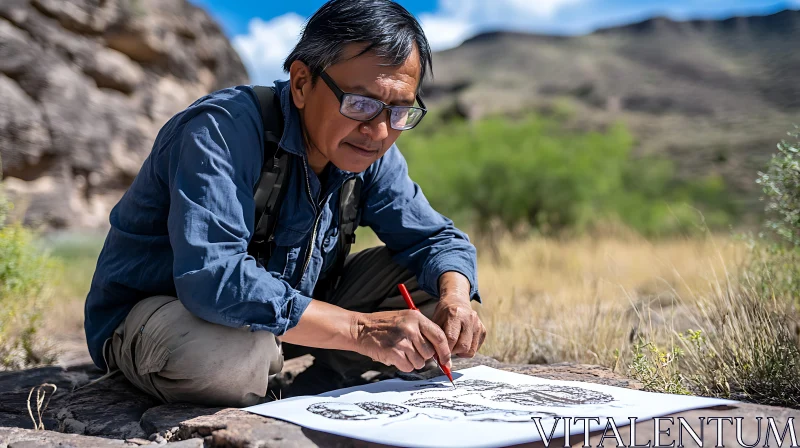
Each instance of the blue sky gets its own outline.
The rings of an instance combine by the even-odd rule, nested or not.
[[[777,1],[773,0],[397,0],[419,18],[435,51],[457,46],[465,39],[482,31],[503,29],[562,34],[580,34],[590,32],[596,28],[631,22],[661,14],[676,19],[729,17],[735,15],[767,14],[788,8],[800,9],[800,0]],[[281,63],[296,41],[304,22],[325,0],[190,0],[206,9],[220,22],[247,66],[253,82],[267,84],[276,79],[286,77],[280,69]]]

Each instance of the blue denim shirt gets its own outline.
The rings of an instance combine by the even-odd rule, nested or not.
[[[275,231],[276,249],[264,265],[246,252],[254,227],[254,194],[263,160],[263,129],[257,97],[250,86],[239,86],[210,93],[170,119],[161,129],[136,179],[110,213],[111,227],[101,252],[85,306],[85,330],[92,360],[103,369],[102,345],[137,302],[153,295],[174,295],[192,313],[209,322],[236,327],[249,325],[252,331],[269,331],[279,336],[295,325],[310,302],[315,284],[335,262],[338,234],[338,195],[340,186],[353,175],[330,164],[325,186],[308,166],[299,115],[290,98],[288,83],[276,82],[286,126],[279,146],[296,156]],[[470,298],[478,300],[476,269],[476,251],[466,235],[431,207],[417,184],[409,178],[406,162],[397,147],[393,146],[358,177],[364,178],[358,224],[371,227],[392,253],[395,261],[415,273],[423,290],[437,297],[439,275],[454,270],[466,276],[471,284]]]

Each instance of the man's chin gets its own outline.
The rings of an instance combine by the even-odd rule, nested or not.
[[[352,161],[332,161],[333,165],[342,170],[345,171],[358,174],[366,170],[372,163],[356,163]]]

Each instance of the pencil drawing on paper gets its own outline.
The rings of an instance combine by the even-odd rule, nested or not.
[[[530,406],[553,406],[557,407],[576,405],[602,404],[612,402],[614,398],[607,394],[578,387],[558,385],[537,385],[536,387],[526,390],[519,390],[512,392],[497,394],[492,397],[493,401],[504,402],[509,402],[521,405]]]
[[[498,402],[508,402],[526,406],[552,406],[557,407],[564,406],[598,404],[611,403],[614,399],[610,395],[588,389],[573,386],[540,384],[536,385],[514,385],[507,383],[475,379],[457,382],[457,390],[459,394],[454,397],[462,397],[472,395],[478,395],[487,400]],[[427,395],[453,390],[448,386],[437,383],[417,385],[418,390],[411,393],[411,395]]]
[[[404,401],[402,405],[375,401],[351,403],[335,402],[322,402],[313,404],[307,407],[307,411],[326,418],[336,420],[362,421],[367,420],[387,420],[386,424],[422,417],[449,421],[460,419],[475,422],[531,422],[534,417],[553,418],[559,416],[552,412],[534,410],[504,409],[503,404],[510,404],[529,407],[560,407],[605,404],[615,401],[611,395],[575,386],[544,384],[515,384],[477,379],[469,379],[457,382],[457,390],[440,383],[429,383],[417,385],[415,390],[409,393],[413,396],[423,396]],[[484,404],[455,399],[470,396],[481,399]]]
[[[411,407],[426,409],[435,409],[458,412],[471,421],[516,421],[521,419],[524,421],[531,421],[532,417],[552,418],[557,415],[547,412],[517,410],[512,410],[489,407],[484,405],[448,399],[434,398],[436,399],[412,399],[403,403]],[[481,417],[476,419],[471,417]]]
[[[516,390],[515,386],[506,383],[502,383],[484,380],[473,379],[467,380],[457,381],[457,391],[462,392],[475,392],[494,391],[502,389],[509,390]],[[415,395],[423,395],[432,392],[439,392],[447,390],[453,390],[451,386],[439,383],[430,383],[417,385],[418,390],[410,394]]]
[[[533,417],[554,418],[555,414],[549,412],[514,410],[495,408],[473,403],[441,398],[410,399],[402,405],[380,402],[360,402],[356,403],[324,402],[312,404],[306,408],[308,412],[333,420],[359,421],[372,420],[386,420],[385,425],[422,417],[438,420],[452,421],[460,418],[475,422],[492,422],[531,423]],[[425,412],[421,410],[436,411],[441,413]],[[408,409],[415,408],[414,412]]]
[[[321,402],[308,406],[307,411],[330,419],[341,420],[361,421],[395,417],[408,413],[408,409],[402,406],[389,403],[377,402],[344,403],[340,402]]]
[[[604,416],[624,424],[632,414],[642,419],[729,402],[715,399],[655,394],[595,384],[541,379],[482,366],[457,371],[454,387],[441,378],[418,381],[389,380],[335,391],[318,396],[297,397],[254,406],[248,411],[298,424],[307,428],[386,445],[399,446],[458,448],[465,446],[507,446],[540,440],[540,428],[556,439],[577,426],[568,429],[555,418]],[[591,431],[603,429],[603,425],[585,421]]]

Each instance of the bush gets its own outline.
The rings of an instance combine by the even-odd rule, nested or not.
[[[48,349],[37,336],[37,328],[47,304],[48,293],[46,280],[53,271],[54,265],[48,257],[41,255],[39,249],[35,247],[32,233],[19,225],[5,225],[5,213],[10,206],[0,195],[0,369],[18,369],[34,365],[47,364],[54,360]]]
[[[531,116],[516,122],[498,117],[471,123],[457,121],[446,123],[434,120],[421,130],[404,135],[400,145],[408,161],[411,176],[420,184],[432,205],[443,213],[476,226],[479,232],[487,233],[495,222],[512,231],[521,226],[535,228],[544,233],[579,232],[606,221],[620,221],[650,237],[694,230],[699,216],[694,206],[710,210],[706,217],[712,226],[726,225],[734,211],[725,198],[725,186],[719,178],[702,179],[691,183],[677,181],[671,162],[662,159],[632,157],[633,138],[624,126],[618,124],[602,132],[580,132],[566,130],[556,119]]]
[[[756,182],[761,185],[765,196],[766,205],[765,209],[768,219],[765,224],[767,234],[762,234],[758,241],[751,238],[752,254],[749,271],[759,279],[763,295],[770,297],[775,295],[793,297],[800,304],[800,128],[796,128],[794,132],[787,133],[795,141],[791,142],[784,140],[777,145],[778,153],[773,156],[768,164],[766,172],[759,172]]]
[[[664,391],[664,384],[680,384],[700,394],[725,397],[771,405],[797,407],[800,402],[800,313],[798,309],[800,294],[800,169],[798,155],[800,144],[783,141],[778,146],[778,154],[772,158],[765,173],[759,173],[757,182],[762,185],[767,202],[766,210],[771,219],[766,222],[766,228],[776,239],[746,237],[749,247],[748,257],[738,269],[738,278],[726,278],[724,284],[718,284],[714,293],[700,301],[695,325],[699,329],[679,334],[680,347],[672,346],[678,362],[663,365],[645,359],[635,351],[632,371],[637,378],[649,380],[653,371],[676,381],[655,383],[654,390]],[[788,134],[798,140],[800,132]],[[664,367],[664,373],[656,367]]]
[[[766,211],[771,218],[767,223],[767,227],[776,234],[795,247],[800,247],[800,128],[796,128],[794,132],[787,133],[795,141],[791,142],[784,140],[777,145],[778,154],[774,155],[769,163],[766,173],[760,172],[757,181],[762,187],[767,200]]]
[[[715,283],[711,292],[679,298],[677,303],[686,308],[691,329],[684,331],[673,328],[667,333],[653,332],[633,345],[623,362],[629,362],[628,374],[643,383],[646,390],[667,393],[687,393],[725,398],[776,406],[797,407],[800,402],[800,314],[790,295],[781,292],[781,287],[773,283],[775,277],[771,271],[761,268],[755,271],[748,269],[746,265],[739,275],[726,276]]]
[[[734,283],[701,303],[698,330],[688,333],[681,338],[685,354],[681,368],[691,388],[699,394],[723,397],[771,405],[797,407],[800,402],[800,337],[797,333],[800,317],[789,296],[763,296],[762,289],[763,278],[746,276],[740,283]]]

